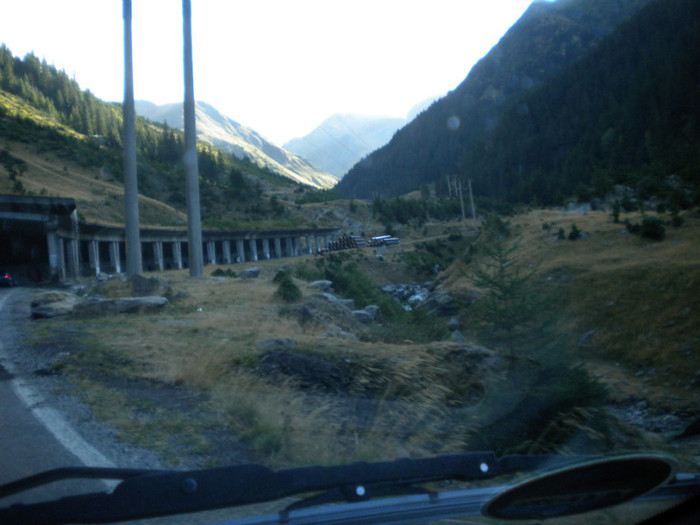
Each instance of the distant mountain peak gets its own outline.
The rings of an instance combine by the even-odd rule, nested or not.
[[[407,118],[349,113],[340,113],[329,116],[309,134],[303,137],[293,139],[282,145],[286,150],[291,151],[307,159],[322,169],[338,178],[342,178],[349,169],[364,157],[389,142],[395,133],[436,100],[437,97],[431,97],[411,108]]]
[[[245,126],[226,116],[211,104],[198,100],[195,104],[196,125],[198,138],[224,150],[241,159],[245,157],[256,164],[297,182],[323,189],[328,189],[334,186],[338,180],[333,175],[315,166],[304,158],[278,147],[267,140],[254,130]],[[135,105],[138,114],[155,122],[167,123],[169,126],[180,129],[184,128],[183,108],[181,103],[157,105],[147,101],[137,101]]]

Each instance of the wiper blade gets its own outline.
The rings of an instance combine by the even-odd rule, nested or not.
[[[379,495],[415,492],[416,485],[434,481],[455,480],[462,481],[483,479],[520,470],[529,470],[573,460],[556,456],[508,456],[498,459],[490,452],[477,452],[420,459],[402,459],[390,462],[370,463],[361,462],[333,467],[313,466],[274,471],[261,465],[251,464],[194,471],[161,471],[114,469],[58,469],[0,486],[0,497],[5,497],[34,487],[61,479],[78,478],[122,479],[111,493],[100,492],[66,497],[52,502],[14,505],[0,510],[0,522],[7,525],[15,523],[29,524],[100,523],[192,512],[275,500],[298,494],[326,491],[349,502],[366,500]]]
[[[336,500],[360,502],[379,496],[429,492],[418,485],[429,482],[452,480],[463,481],[480,480],[514,472],[558,468],[593,459],[550,455],[532,456],[507,456],[497,459],[492,452],[477,452],[422,459],[402,459],[390,462],[370,463],[363,462],[331,467],[302,467],[276,471],[254,464],[193,471],[162,471],[115,469],[59,469],[20,480],[0,487],[0,498],[60,479],[80,477],[122,480],[111,493],[101,492],[66,497],[52,502],[14,505],[0,510],[0,523],[7,525],[19,524],[52,525],[67,523],[101,523],[193,512],[275,500],[298,494],[322,492],[322,496],[304,500],[313,504]],[[296,505],[287,510],[293,510],[300,505]]]

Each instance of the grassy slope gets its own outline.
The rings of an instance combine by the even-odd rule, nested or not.
[[[275,296],[273,277],[279,269],[304,262],[314,265],[317,257],[261,261],[262,274],[257,280],[212,279],[210,266],[204,279],[189,279],[184,272],[165,272],[174,292],[185,293],[160,313],[135,317],[74,321],[46,321],[38,325],[40,340],[64,331],[67,323],[77,328],[83,342],[59,368],[89,394],[90,402],[101,408],[102,417],[138,442],[179,458],[194,453],[210,459],[225,434],[229,455],[219,461],[229,461],[251,456],[274,465],[294,463],[335,463],[358,458],[385,459],[404,454],[423,454],[459,450],[477,405],[451,409],[444,401],[456,384],[476,386],[496,379],[463,375],[458,383],[451,382],[453,361],[445,360],[442,347],[405,341],[397,343],[324,337],[325,327],[300,324],[294,318],[279,314],[285,303]],[[700,357],[694,349],[700,336],[697,294],[700,270],[697,264],[699,218],[686,215],[686,224],[679,229],[668,228],[667,239],[658,243],[630,235],[606,213],[571,214],[540,209],[515,217],[511,223],[520,240],[522,260],[534,267],[542,291],[554,296],[561,314],[555,327],[576,358],[609,387],[611,403],[622,407],[644,399],[650,413],[697,417],[700,393],[693,381],[700,366]],[[364,382],[375,382],[382,390],[365,423],[339,398],[299,390],[293,381],[271,381],[257,371],[262,351],[257,344],[269,338],[297,340],[297,353],[354,364]],[[134,404],[123,390],[124,377],[157,385],[163,396],[171,396],[169,388],[188,387],[207,394],[208,408],[194,411]],[[366,250],[351,256],[380,283],[411,275],[399,253],[413,249],[410,240],[386,253],[382,262]],[[454,294],[469,294],[468,266],[457,262],[440,276],[443,286]],[[666,448],[659,435],[634,430],[615,446]],[[589,236],[578,241],[556,240],[557,229],[570,230],[572,223]],[[117,280],[96,291],[110,295],[129,293]],[[457,224],[430,224],[427,229],[435,233],[461,228]],[[437,437],[436,417],[456,433]],[[469,309],[461,311],[462,326],[469,327]],[[297,280],[305,298],[316,292]],[[173,433],[186,445],[174,446]],[[397,430],[411,428],[408,437]],[[579,345],[584,334],[593,334]]]
[[[96,167],[83,167],[72,161],[64,159],[60,151],[48,150],[40,144],[21,142],[3,139],[0,147],[16,159],[24,162],[24,172],[16,178],[27,194],[41,196],[75,198],[81,216],[88,222],[99,222],[105,224],[123,224],[124,210],[124,186]],[[45,114],[34,109],[16,96],[0,91],[0,105],[11,114],[27,119],[38,125],[56,130],[62,134],[88,140],[71,129],[60,124]],[[184,214],[169,206],[148,197],[139,196],[141,222],[145,225],[165,225],[184,224],[185,218]],[[15,184],[5,166],[0,165],[0,193],[17,193]]]

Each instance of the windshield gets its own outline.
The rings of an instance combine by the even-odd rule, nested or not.
[[[181,471],[256,464],[275,471],[477,452],[546,458],[484,479],[434,476],[396,485],[427,486],[429,492],[488,489],[490,496],[561,466],[558,458],[616,458],[628,453],[660,455],[678,473],[697,473],[700,394],[699,203],[698,5],[690,0],[429,2],[226,2],[70,2],[27,1],[9,8],[0,21],[0,146],[0,419],[0,485],[58,467],[84,466],[155,471]],[[149,520],[154,523],[210,523],[276,513],[308,496],[286,492],[281,500]],[[0,499],[0,507],[113,489],[118,482],[91,479],[56,483]],[[679,502],[634,501],[561,522],[637,523]],[[52,28],[34,23],[44,9]],[[493,524],[499,517],[470,517]],[[663,471],[659,484],[675,478]]]

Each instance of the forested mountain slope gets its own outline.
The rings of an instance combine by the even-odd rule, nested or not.
[[[475,190],[484,196],[516,202],[554,204],[573,194],[583,200],[607,195],[617,183],[634,189],[641,199],[659,197],[678,206],[686,206],[700,196],[700,57],[700,3],[693,0],[660,0],[648,6],[587,56],[567,69],[561,75],[521,98],[502,115],[491,133],[482,135],[463,157],[459,171],[474,179]]]
[[[417,189],[422,185],[452,174],[477,177],[470,166],[465,165],[465,156],[475,144],[489,136],[500,122],[505,111],[517,104],[519,98],[538,88],[559,74],[569,65],[584,57],[623,22],[636,13],[648,0],[562,0],[554,3],[535,2],[484,59],[475,65],[465,81],[396,134],[390,143],[354,166],[336,188],[347,196],[368,197],[373,194],[396,195]]]
[[[106,103],[81,88],[63,72],[29,54],[23,59],[16,58],[6,47],[0,46],[0,190],[9,193],[70,197],[81,193],[85,185],[82,178],[86,175],[115,186],[106,193],[117,193],[123,182],[122,157],[122,114],[121,105]],[[304,188],[292,181],[245,159],[241,160],[215,147],[200,143],[198,147],[201,205],[203,221],[216,226],[240,220],[277,221],[284,219],[281,207],[270,191],[291,193]],[[184,137],[181,131],[137,117],[136,126],[139,194],[166,204],[179,211],[185,210],[185,179],[183,163]],[[51,171],[61,173],[61,185],[45,183],[33,179],[40,164],[26,161],[31,156],[53,158]],[[119,221],[119,215],[109,212],[104,218]],[[71,177],[73,171],[81,173],[81,177]],[[92,220],[102,220],[98,213]],[[101,209],[99,203],[92,209]]]

